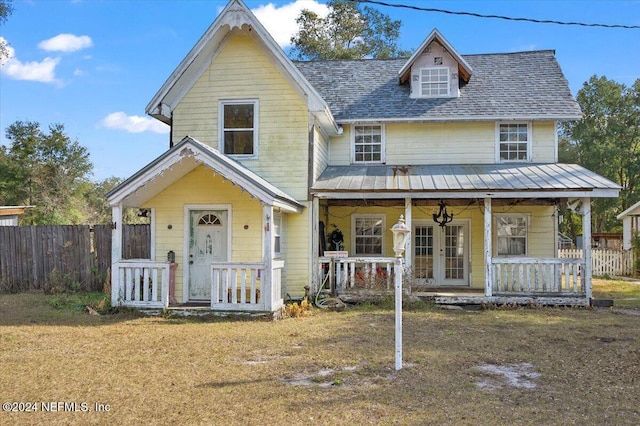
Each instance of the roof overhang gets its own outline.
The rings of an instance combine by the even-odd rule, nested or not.
[[[545,115],[539,114],[537,115],[505,116],[465,116],[465,115],[446,117],[416,117],[400,118],[366,118],[344,119],[337,119],[338,124],[371,123],[423,123],[436,122],[440,123],[447,122],[476,122],[499,121],[505,122],[512,121],[556,121],[560,122],[567,121],[577,121],[582,119],[583,115]]]
[[[0,206],[0,216],[15,216],[23,214],[28,210],[32,209],[36,206]]]
[[[617,216],[617,219],[621,220],[625,217],[630,216],[640,216],[640,201],[639,201],[627,209]]]
[[[203,165],[233,184],[245,191],[252,197],[258,199],[261,203],[275,207],[290,213],[299,213],[304,209],[304,205],[245,167],[214,149],[190,137],[186,137],[179,143],[143,168],[124,182],[106,194],[110,206],[140,207],[175,182],[199,166]]]
[[[616,197],[622,187],[580,166],[569,164],[549,164],[511,163],[509,164],[472,164],[450,165],[407,166],[330,166],[322,174],[313,186],[311,192],[320,198],[337,199],[374,199],[397,198],[432,199],[447,198],[455,199],[472,198],[588,198]]]
[[[417,59],[430,44],[435,41],[442,45],[447,52],[455,59],[458,64],[458,71],[459,75],[464,81],[468,82],[473,71],[470,65],[465,60],[442,35],[437,29],[434,29],[414,52],[398,73],[399,81],[401,85],[409,79],[412,66]]]
[[[233,33],[240,33],[250,36],[262,49],[276,67],[289,82],[293,88],[307,103],[310,111],[328,135],[338,135],[341,130],[335,121],[327,103],[294,65],[277,43],[245,4],[242,0],[231,0],[187,55],[169,77],[146,107],[146,113],[167,124],[171,124],[173,111],[189,90],[207,69],[222,50]]]

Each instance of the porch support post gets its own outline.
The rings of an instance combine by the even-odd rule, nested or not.
[[[583,279],[583,283],[586,297],[589,302],[592,298],[592,267],[591,236],[591,207],[590,198],[582,198],[582,216],[583,238],[583,255],[585,263],[585,269]]]
[[[122,244],[123,236],[122,213],[122,202],[117,205],[112,207],[112,239],[111,262],[111,302],[112,306],[117,306],[120,293],[119,271],[115,265],[122,259]]]
[[[485,297],[492,297],[493,272],[492,267],[492,209],[491,198],[484,198],[484,240],[485,262]]]
[[[412,267],[412,252],[413,254],[412,246],[412,239],[407,237],[405,244],[405,252],[404,263],[407,269]],[[408,196],[405,200],[405,211],[404,215],[406,224],[409,229],[412,229],[412,199]]]
[[[312,255],[311,266],[311,291],[313,295],[319,290],[319,263],[320,251],[319,244],[320,246],[319,235],[319,199],[315,195],[312,200],[311,219],[312,223],[311,230],[311,251]]]
[[[261,292],[264,303],[265,310],[273,311],[273,301],[274,303],[273,286],[273,232],[274,223],[273,214],[273,206],[263,205],[263,212],[264,229],[263,240],[263,252],[264,266],[265,270],[262,279],[262,284],[263,286]]]

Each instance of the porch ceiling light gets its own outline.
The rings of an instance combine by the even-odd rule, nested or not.
[[[454,215],[453,214],[449,215],[446,210],[446,206],[444,202],[445,201],[440,201],[439,206],[439,210],[438,214],[433,213],[433,220],[437,223],[438,223],[440,227],[445,227],[447,223],[450,223],[453,219]]]
[[[410,229],[406,225],[403,215],[400,215],[399,221],[390,229],[393,234],[393,246],[396,257],[402,257],[405,247],[406,239],[410,233]]]

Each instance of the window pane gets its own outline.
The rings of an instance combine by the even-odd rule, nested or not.
[[[228,130],[224,132],[224,154],[253,154],[253,141],[254,143],[253,131],[230,131]]]
[[[517,256],[526,256],[527,228],[527,222],[525,216],[501,216],[496,218],[497,232],[497,247],[498,255]]]
[[[254,104],[226,104],[224,107],[224,129],[246,129],[248,128],[253,129],[254,125]]]
[[[355,126],[354,131],[354,162],[380,162],[382,159],[382,126]]]
[[[355,250],[356,254],[367,255],[381,255],[383,250],[382,244],[383,222],[381,218],[355,218]]]

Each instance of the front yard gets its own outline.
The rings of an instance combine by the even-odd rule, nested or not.
[[[613,309],[523,308],[474,311],[441,309],[422,304],[404,312],[404,369],[394,371],[394,305],[356,307],[337,312],[314,310],[310,317],[272,322],[154,318],[140,317],[131,313],[96,316],[50,304],[51,297],[38,294],[0,295],[0,400],[16,403],[2,408],[0,424],[218,424],[231,425],[318,424],[407,424],[627,424],[640,424],[640,317],[633,304]],[[626,300],[640,295],[640,283],[637,291],[624,294]],[[31,408],[33,412],[6,412]]]

